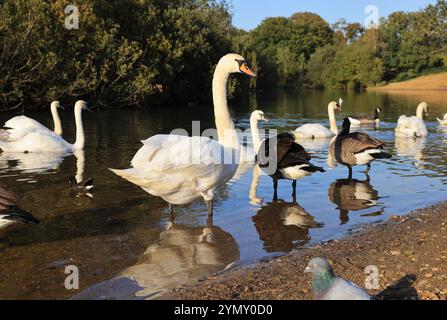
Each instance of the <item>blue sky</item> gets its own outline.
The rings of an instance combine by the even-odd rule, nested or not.
[[[340,18],[344,18],[350,22],[358,22],[363,23],[369,14],[364,13],[366,8],[370,5],[375,5],[379,10],[380,17],[384,17],[395,11],[415,11],[424,7],[428,4],[434,4],[437,0],[232,0],[233,11],[234,15],[233,22],[235,26],[246,30],[250,30],[256,27],[264,18],[282,16],[289,17],[294,13],[300,11],[307,11],[317,13],[330,23],[334,22]]]

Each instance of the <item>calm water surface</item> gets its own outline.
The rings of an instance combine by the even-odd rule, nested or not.
[[[169,222],[167,205],[161,199],[150,196],[137,187],[112,174],[107,168],[125,168],[141,145],[139,141],[159,133],[167,133],[176,128],[190,128],[192,120],[201,120],[203,129],[215,127],[211,108],[172,108],[138,111],[93,112],[84,114],[87,142],[86,152],[64,157],[60,155],[0,154],[0,184],[19,195],[21,207],[32,212],[43,222],[39,225],[12,225],[0,230],[0,299],[99,298],[136,298],[153,297],[167,289],[193,284],[203,277],[237,266],[251,264],[263,258],[299,249],[306,245],[340,237],[361,225],[381,222],[391,215],[405,214],[414,209],[446,200],[447,180],[447,130],[438,126],[434,117],[447,112],[447,96],[444,92],[366,93],[309,92],[277,92],[263,93],[246,101],[234,101],[233,115],[238,128],[248,128],[251,110],[263,109],[272,121],[268,127],[283,130],[295,129],[301,124],[318,122],[327,125],[327,103],[341,96],[345,99],[344,111],[337,116],[340,123],[344,115],[355,113],[370,114],[375,107],[382,105],[384,122],[378,131],[367,128],[361,130],[387,142],[387,149],[394,154],[394,159],[374,163],[370,180],[356,167],[354,181],[346,181],[347,169],[343,167],[329,167],[327,156],[328,141],[302,143],[313,155],[315,163],[328,169],[327,174],[317,174],[299,182],[297,203],[291,198],[291,182],[281,180],[279,192],[281,201],[272,204],[273,191],[271,178],[262,175],[256,188],[257,202],[248,200],[253,178],[253,167],[245,166],[229,184],[222,189],[216,202],[214,221],[208,221],[206,207],[201,201],[177,209],[175,225]],[[423,140],[395,140],[393,132],[398,116],[402,114],[414,115],[418,103],[423,100],[430,102],[431,114],[427,122],[431,137]],[[68,187],[68,178],[75,175],[79,178],[94,177],[93,197],[71,193]],[[66,265],[76,265],[80,272],[80,290],[70,291],[64,288],[64,270]],[[71,113],[67,111],[62,115],[65,139],[74,140],[75,130]],[[49,111],[31,115],[46,125],[52,126]],[[1,114],[0,119],[2,123],[12,115]]]

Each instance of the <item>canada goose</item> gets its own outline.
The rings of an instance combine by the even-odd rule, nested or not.
[[[447,125],[447,113],[446,113],[443,118],[444,119],[437,118],[437,119],[441,126],[442,125]]]
[[[425,101],[419,104],[417,111],[417,116],[408,117],[404,115],[401,116],[398,121],[398,125],[395,130],[396,137],[401,138],[419,138],[428,137],[429,133],[424,122],[424,112],[427,117],[429,110],[429,106]]]
[[[330,153],[334,155],[337,162],[349,168],[349,179],[352,179],[352,166],[367,165],[367,174],[371,168],[371,163],[376,160],[381,159],[388,159],[392,157],[391,155],[383,151],[385,143],[366,134],[357,132],[353,133],[350,133],[350,120],[345,117],[342,131],[330,145]]]
[[[277,194],[278,180],[284,179],[293,181],[293,192],[292,196],[296,198],[296,181],[317,172],[326,172],[323,168],[315,166],[310,163],[311,157],[302,146],[296,143],[294,135],[290,133],[283,133],[273,138],[269,138],[263,141],[257,156],[257,160],[260,166],[268,175],[272,177],[274,184],[274,199],[278,198]],[[273,155],[270,155],[270,151],[272,151]]]
[[[0,187],[0,228],[8,225],[14,222],[29,223],[38,224],[41,222],[35,218],[32,214],[21,209],[17,207],[17,201],[16,196],[12,193]]]
[[[358,126],[370,124],[374,124],[377,128],[379,126],[380,122],[380,115],[382,111],[383,110],[379,107],[375,109],[374,114],[371,118],[371,116],[366,116],[362,115],[358,116],[350,116],[349,119],[351,123],[351,126]]]

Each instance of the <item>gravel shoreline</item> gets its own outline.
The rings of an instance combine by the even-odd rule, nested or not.
[[[368,292],[380,299],[407,300],[447,300],[447,202],[427,208],[417,210],[406,216],[394,216],[382,224],[367,226],[364,229],[342,239],[304,249],[289,255],[262,262],[252,267],[236,269],[220,275],[209,277],[195,286],[178,289],[174,292],[163,295],[160,299],[189,300],[308,300],[313,298],[310,288],[310,276],[303,273],[308,261],[314,257],[323,257],[331,262],[337,275],[365,287],[365,268],[372,265],[378,267],[380,275],[380,289]]]

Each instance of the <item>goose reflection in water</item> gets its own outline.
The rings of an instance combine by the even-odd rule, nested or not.
[[[264,248],[269,252],[289,252],[296,248],[297,244],[302,246],[311,240],[309,233],[309,228],[321,228],[323,225],[315,221],[314,217],[299,205],[295,195],[293,202],[289,203],[282,201],[274,201],[262,207],[252,219],[260,238],[264,243]],[[251,205],[261,205],[264,199],[257,197],[257,189],[262,171],[257,164],[253,169],[253,176],[249,196]]]
[[[264,244],[264,249],[268,252],[289,252],[297,248],[310,242],[311,238],[309,234],[309,229],[314,228],[320,228],[324,225],[315,221],[315,218],[311,215],[296,202],[292,202],[276,201],[263,206],[252,219],[260,238]]]
[[[157,242],[149,246],[137,264],[125,270],[116,278],[98,284],[85,290],[73,298],[76,299],[142,299],[153,298],[159,294],[184,285],[192,285],[202,278],[222,271],[230,267],[239,260],[240,256],[238,245],[232,235],[214,225],[210,216],[206,227],[196,227],[169,223],[167,229],[161,233]]]
[[[337,208],[340,212],[340,218],[341,224],[345,224],[349,222],[349,213],[352,211],[359,211],[375,207],[379,205],[378,199],[379,201],[378,191],[376,191],[370,183],[370,179],[368,178],[364,181],[352,179],[340,179],[331,184],[328,191],[329,200],[333,203],[337,205]],[[376,216],[380,215],[385,211],[382,207],[379,211],[362,215],[365,216]]]

